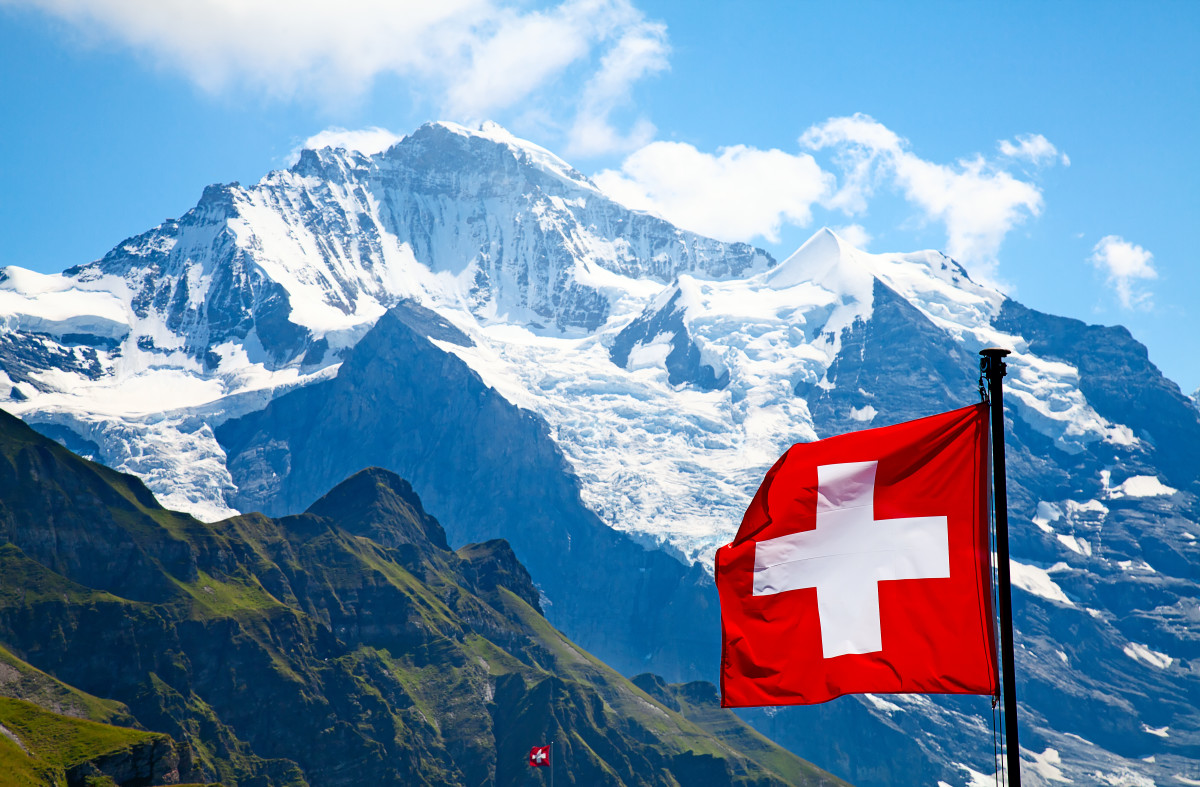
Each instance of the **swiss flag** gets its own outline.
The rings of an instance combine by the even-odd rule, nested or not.
[[[848,693],[995,693],[997,686],[989,560],[987,405],[981,404],[898,425],[846,434],[794,446],[770,469],[745,514],[735,540],[717,551],[716,576],[723,621],[721,680],[723,707],[821,703]]]
[[[529,765],[532,767],[542,767],[549,766],[550,762],[550,745],[543,746],[533,746],[530,751],[529,756]]]

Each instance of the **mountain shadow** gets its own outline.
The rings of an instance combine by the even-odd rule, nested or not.
[[[263,510],[275,516],[305,510],[318,494],[366,465],[385,467],[409,479],[429,509],[436,512],[453,542],[506,538],[546,596],[548,618],[575,640],[627,675],[653,668],[673,680],[714,679],[717,673],[719,617],[715,586],[701,566],[687,566],[661,550],[647,549],[605,525],[582,502],[577,481],[543,419],[508,402],[456,356],[434,343],[469,341],[430,311],[409,302],[391,309],[351,351],[334,379],[284,394],[264,409],[225,423],[215,432],[228,457],[228,466],[240,493],[231,503],[240,510]]]

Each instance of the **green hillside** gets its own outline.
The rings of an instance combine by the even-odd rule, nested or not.
[[[150,776],[156,756],[160,762],[175,748],[168,736],[71,717],[49,712],[30,702],[0,696],[0,785],[68,785],[68,773],[72,782],[87,779],[88,774],[94,774],[89,784],[98,787],[115,782],[106,779],[100,767],[88,767],[95,762],[109,766],[118,761],[130,764],[140,761],[146,765],[145,772]]]
[[[839,781],[766,741],[692,688],[667,687],[666,701],[638,687],[568,641],[543,618],[534,582],[503,540],[450,550],[443,532],[403,479],[382,470],[366,470],[341,483],[302,515],[276,519],[251,514],[209,524],[161,508],[140,481],[79,458],[0,412],[0,644],[0,663],[24,678],[0,682],[3,694],[165,733],[183,745],[182,779],[238,785],[528,785],[549,776],[525,763],[530,746],[554,741],[556,785],[833,785]],[[56,740],[62,719],[21,701],[30,740]],[[52,768],[66,763],[39,744],[28,749]],[[3,757],[18,757],[12,739],[3,737]],[[124,728],[120,737],[153,734]]]

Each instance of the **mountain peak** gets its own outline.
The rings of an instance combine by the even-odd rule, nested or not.
[[[549,175],[595,191],[599,190],[588,178],[565,161],[547,149],[515,135],[496,122],[487,120],[474,129],[449,121],[428,122],[412,134],[410,138],[417,138],[423,131],[427,135],[437,132],[448,132],[464,139],[485,141],[507,149],[519,161]]]
[[[449,550],[445,534],[440,524],[426,512],[410,483],[391,471],[376,467],[370,467],[352,475],[310,506],[306,513],[337,520],[357,535],[365,535],[388,547],[410,544],[421,548],[431,544],[442,551]]]
[[[296,163],[291,166],[290,171],[303,177],[315,177],[327,179],[336,177],[338,173],[354,168],[368,165],[370,158],[360,151],[344,147],[327,146],[320,148],[305,148],[300,151]]]
[[[766,275],[766,283],[774,289],[787,289],[806,282],[815,282],[835,292],[851,295],[861,302],[869,302],[874,273],[867,261],[865,253],[853,247],[828,227],[822,227],[795,252]]]
[[[938,251],[929,250],[900,254],[873,254],[856,248],[827,227],[823,227],[790,256],[764,276],[766,284],[776,290],[788,289],[807,282],[814,283],[835,294],[842,302],[863,304],[869,310],[860,316],[868,316],[876,280],[930,316],[937,315],[950,318],[964,326],[985,324],[997,313],[1005,295],[992,287],[976,283],[958,262]]]

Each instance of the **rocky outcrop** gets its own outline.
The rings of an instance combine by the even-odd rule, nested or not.
[[[105,777],[118,787],[147,787],[180,783],[180,773],[191,773],[190,752],[181,758],[175,744],[166,736],[158,736],[149,740],[134,744],[120,751],[108,753],[67,769],[65,774],[68,787],[90,787]]]

